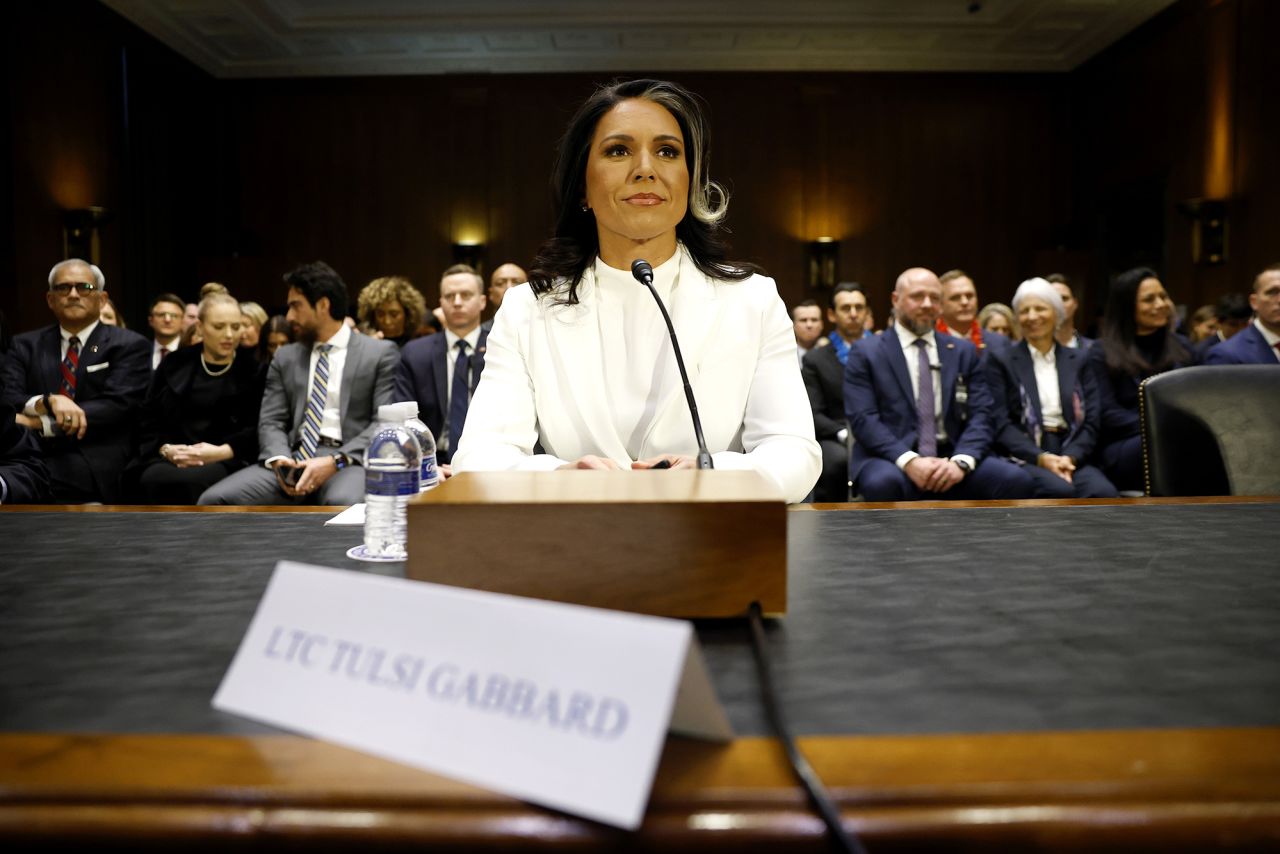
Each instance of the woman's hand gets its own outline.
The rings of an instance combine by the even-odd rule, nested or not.
[[[604,458],[593,455],[585,455],[577,460],[560,466],[557,470],[569,470],[573,469],[588,470],[620,470],[620,466],[613,460],[609,458]]]
[[[196,467],[210,463],[219,462],[231,459],[235,455],[229,444],[215,445],[203,442],[190,445],[166,444],[160,448],[161,454],[165,459],[179,468]]]
[[[659,456],[633,462],[630,467],[634,470],[641,470],[652,469],[657,467],[675,469],[696,469],[696,461],[695,457],[687,455],[666,454]],[[667,464],[661,466],[662,462]]]

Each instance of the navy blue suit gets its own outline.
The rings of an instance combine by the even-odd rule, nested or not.
[[[918,449],[917,408],[907,363],[895,328],[891,328],[881,335],[861,342],[850,350],[843,381],[846,412],[856,443],[850,459],[850,478],[868,502],[924,498],[1029,498],[1034,490],[1029,476],[1007,461],[985,457],[993,437],[993,403],[977,349],[968,341],[935,331],[940,368],[934,380],[941,383],[942,413],[948,444],[939,448],[939,456],[968,455],[977,460],[977,468],[956,486],[943,493],[922,493],[894,463],[904,453]],[[958,400],[957,391],[963,389],[968,400]]]
[[[1118,489],[1128,491],[1143,491],[1145,486],[1142,466],[1141,428],[1139,410],[1140,384],[1149,374],[1138,376],[1111,371],[1107,364],[1105,348],[1100,341],[1088,351],[1087,364],[1095,379],[1099,390],[1101,421],[1099,437],[1095,460],[1104,473]],[[1193,351],[1192,344],[1183,336],[1177,338],[1190,355]],[[1193,362],[1194,357],[1189,355],[1186,361],[1172,367],[1184,367]]]
[[[429,429],[438,441],[448,416],[449,389],[446,359],[456,359],[456,353],[447,353],[447,336],[442,332],[412,340],[402,348],[400,362],[395,373],[393,401],[417,401],[419,409],[419,418]],[[483,370],[488,331],[482,327],[476,346],[470,358],[470,390],[473,395]],[[461,437],[450,436],[450,453],[437,453],[440,462],[447,462]]]
[[[100,323],[82,344],[76,378],[76,404],[84,410],[88,427],[83,439],[68,438],[60,432],[53,438],[40,440],[52,481],[55,499],[70,501],[99,500],[108,503],[118,503],[120,475],[133,452],[132,427],[151,378],[151,342],[134,332]],[[57,392],[60,387],[61,337],[57,324],[16,336],[4,368],[4,400],[19,412],[31,396]]]
[[[1045,434],[1038,445],[1034,433],[1036,424],[1043,424],[1040,395],[1029,343],[1016,342],[1003,351],[990,353],[986,364],[995,406],[995,451],[1027,463],[1026,470],[1036,484],[1036,498],[1072,498],[1115,497],[1117,492],[1100,470],[1088,464],[1096,445],[1101,418],[1099,393],[1093,373],[1087,369],[1087,352],[1054,343],[1054,354],[1063,419],[1068,423],[1065,435]],[[1041,452],[1046,452],[1071,457],[1077,464],[1071,484],[1036,463]]]
[[[1267,344],[1266,340],[1254,324],[1250,322],[1248,326],[1227,340],[1218,344],[1209,350],[1203,361],[1205,365],[1224,364],[1257,364],[1278,365],[1277,350]]]

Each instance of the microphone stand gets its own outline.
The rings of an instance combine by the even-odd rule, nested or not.
[[[698,447],[696,465],[698,469],[714,469],[713,461],[706,445],[694,395],[689,381],[676,334],[671,320],[663,302],[652,283],[653,273],[651,265],[643,259],[636,259],[631,266],[631,271],[634,278],[648,289],[658,306],[667,327],[682,381],[687,402],[692,418],[695,436]]]

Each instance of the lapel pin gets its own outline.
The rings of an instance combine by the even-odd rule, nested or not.
[[[90,349],[92,353],[94,353],[98,352],[98,347],[97,345],[93,345]]]
[[[948,342],[946,345],[946,349],[950,350],[955,348],[954,347],[954,343],[952,343]]]

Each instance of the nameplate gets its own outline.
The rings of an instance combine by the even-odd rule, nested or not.
[[[278,563],[252,622],[212,702],[215,708],[363,751],[546,806],[630,830],[640,825],[667,731],[717,740],[732,738],[732,730],[708,680],[699,645],[688,622],[576,606],[288,562]]]

